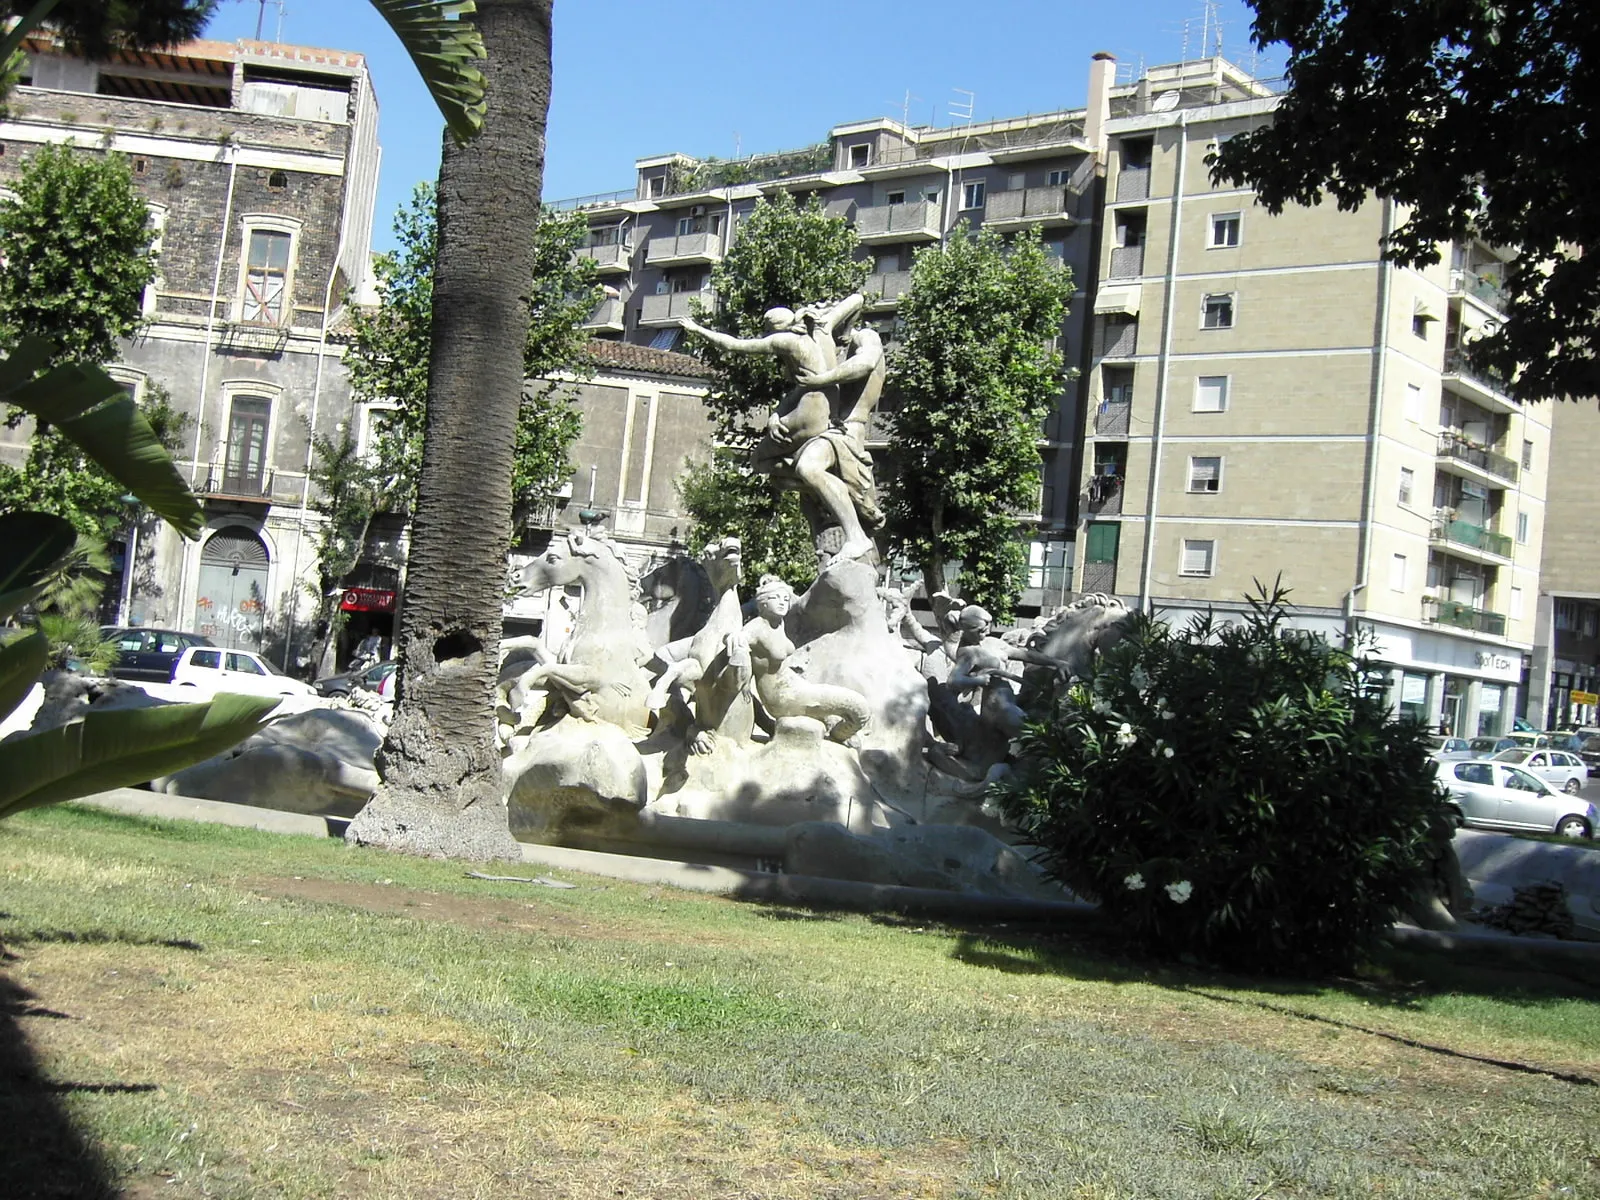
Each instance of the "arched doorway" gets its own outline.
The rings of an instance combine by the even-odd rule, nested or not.
[[[220,646],[256,650],[261,644],[266,612],[266,595],[269,554],[260,537],[248,527],[233,525],[221,528],[208,539],[202,549],[194,629]]]

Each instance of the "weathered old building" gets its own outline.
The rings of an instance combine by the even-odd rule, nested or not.
[[[311,430],[330,435],[354,416],[338,347],[327,334],[346,298],[367,274],[379,159],[377,99],[362,55],[261,42],[191,42],[164,52],[120,51],[102,63],[72,58],[45,37],[28,42],[28,65],[0,124],[0,184],[18,173],[32,147],[54,143],[125,155],[156,229],[157,278],[146,294],[147,327],[108,369],[137,393],[159,384],[191,419],[178,465],[204,502],[207,528],[198,542],[185,543],[166,528],[144,521],[123,616],[134,622],[198,630],[225,644],[267,648],[275,658],[291,662],[304,635],[297,618],[315,602],[303,581],[315,577],[315,514],[308,508]]]

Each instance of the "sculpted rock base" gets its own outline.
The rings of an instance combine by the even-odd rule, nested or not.
[[[1009,898],[1056,900],[1068,898],[1067,893],[1049,881],[1015,849],[985,831],[969,826],[915,826],[876,831],[865,838],[833,824],[807,823],[789,829],[783,862],[786,872],[871,883],[959,891]]]
[[[509,823],[513,835],[525,840],[559,842],[563,834],[573,831],[600,832],[629,829],[648,800],[648,785],[644,762],[629,737],[615,725],[567,718],[551,729],[532,734],[518,751],[505,760],[504,772],[508,787]]]

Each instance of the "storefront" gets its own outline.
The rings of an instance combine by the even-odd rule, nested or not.
[[[1451,637],[1437,632],[1379,626],[1380,639],[1376,659],[1387,672],[1387,696],[1393,711],[1434,729],[1461,737],[1495,736],[1511,730],[1515,722],[1522,674],[1522,651],[1509,647],[1484,647],[1484,643]]]

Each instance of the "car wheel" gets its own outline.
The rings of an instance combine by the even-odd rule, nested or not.
[[[1588,821],[1581,817],[1574,815],[1563,818],[1558,822],[1555,831],[1558,836],[1581,839],[1590,837],[1591,831]]]
[[[1568,780],[1562,790],[1569,795],[1577,795],[1581,792],[1582,783],[1575,777]]]

